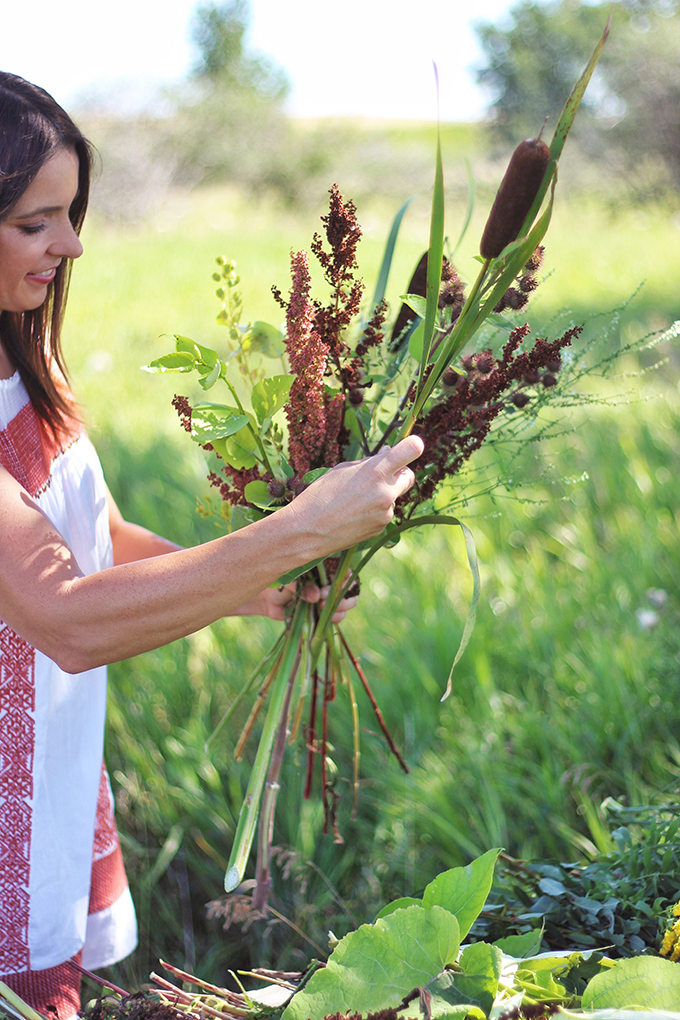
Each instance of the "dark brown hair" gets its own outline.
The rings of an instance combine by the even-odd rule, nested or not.
[[[80,232],[88,203],[92,153],[92,148],[72,120],[47,92],[17,76],[6,72],[0,72],[0,222],[5,218],[32,182],[43,165],[62,147],[74,151],[79,162],[78,191],[69,211],[69,217],[76,233]],[[45,302],[38,308],[21,313],[0,311],[0,338],[7,354],[17,369],[43,426],[56,438],[69,432],[69,425],[78,414],[69,394],[60,383],[59,375],[67,377],[60,344],[60,334],[71,270],[71,259],[64,259],[59,266]]]

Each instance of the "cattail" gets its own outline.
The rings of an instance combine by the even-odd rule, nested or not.
[[[516,239],[537,194],[545,173],[550,157],[549,147],[540,139],[528,139],[519,144],[513,154],[493,204],[481,241],[480,252],[484,259],[496,258],[506,246]]]

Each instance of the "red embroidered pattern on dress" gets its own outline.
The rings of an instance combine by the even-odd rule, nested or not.
[[[40,426],[39,419],[32,405],[28,402],[21,409],[4,430],[0,430],[0,462],[31,496],[36,496],[49,482],[51,462],[61,450],[59,443],[50,441],[45,432]]]
[[[56,1011],[58,1020],[66,1020],[76,1014],[80,1008],[81,973],[66,962],[55,967],[37,971],[32,971],[4,976],[3,981],[19,995],[22,999],[45,1017],[52,1015],[52,1006]],[[73,959],[80,964],[82,953],[80,952]]]
[[[35,688],[34,683],[35,649],[0,621],[0,959],[5,970],[20,971],[29,966],[28,937],[29,909],[30,841],[32,811],[33,779]]]
[[[95,861],[112,853],[119,843],[118,835],[114,817],[114,804],[108,775],[103,761],[102,766],[96,811],[96,816],[94,840],[93,860]]]

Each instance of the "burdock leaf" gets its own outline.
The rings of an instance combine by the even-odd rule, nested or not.
[[[364,925],[341,940],[329,958],[326,967],[316,972],[304,988],[293,997],[283,1014],[283,1020],[305,1020],[337,1013],[366,1012],[397,1006],[412,989],[425,986],[457,959],[460,942],[459,927],[456,918],[438,905],[427,910],[417,905],[411,905],[369,925]]]
[[[582,1007],[587,1010],[613,1007],[644,1007],[666,1010],[677,1009],[680,998],[680,968],[676,963],[660,958],[645,956],[619,960],[614,967],[592,978],[582,995]]]
[[[490,890],[499,849],[491,849],[465,867],[454,868],[440,874],[425,888],[423,896],[423,906],[427,908],[436,905],[443,907],[457,917],[461,932],[461,938],[465,937],[484,906]]]
[[[425,320],[427,310],[427,302],[426,298],[417,294],[409,294],[400,295],[399,299],[420,317]]]
[[[433,1017],[454,1016],[459,1014],[446,1011],[446,1006],[463,1007],[476,1007],[484,1017],[488,1016],[496,996],[502,965],[502,954],[500,950],[481,941],[466,947],[461,954],[458,962],[463,973],[447,971],[438,977],[426,987],[432,996],[431,1005]],[[463,1012],[461,1016],[467,1016],[469,1012]]]
[[[219,359],[216,351],[198,344],[189,338],[175,334],[176,350],[186,352],[193,354],[206,365],[213,368]]]

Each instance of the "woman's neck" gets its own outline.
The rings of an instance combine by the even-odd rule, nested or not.
[[[0,343],[0,379],[7,379],[12,377],[15,372],[15,368],[6,354],[1,341]]]

